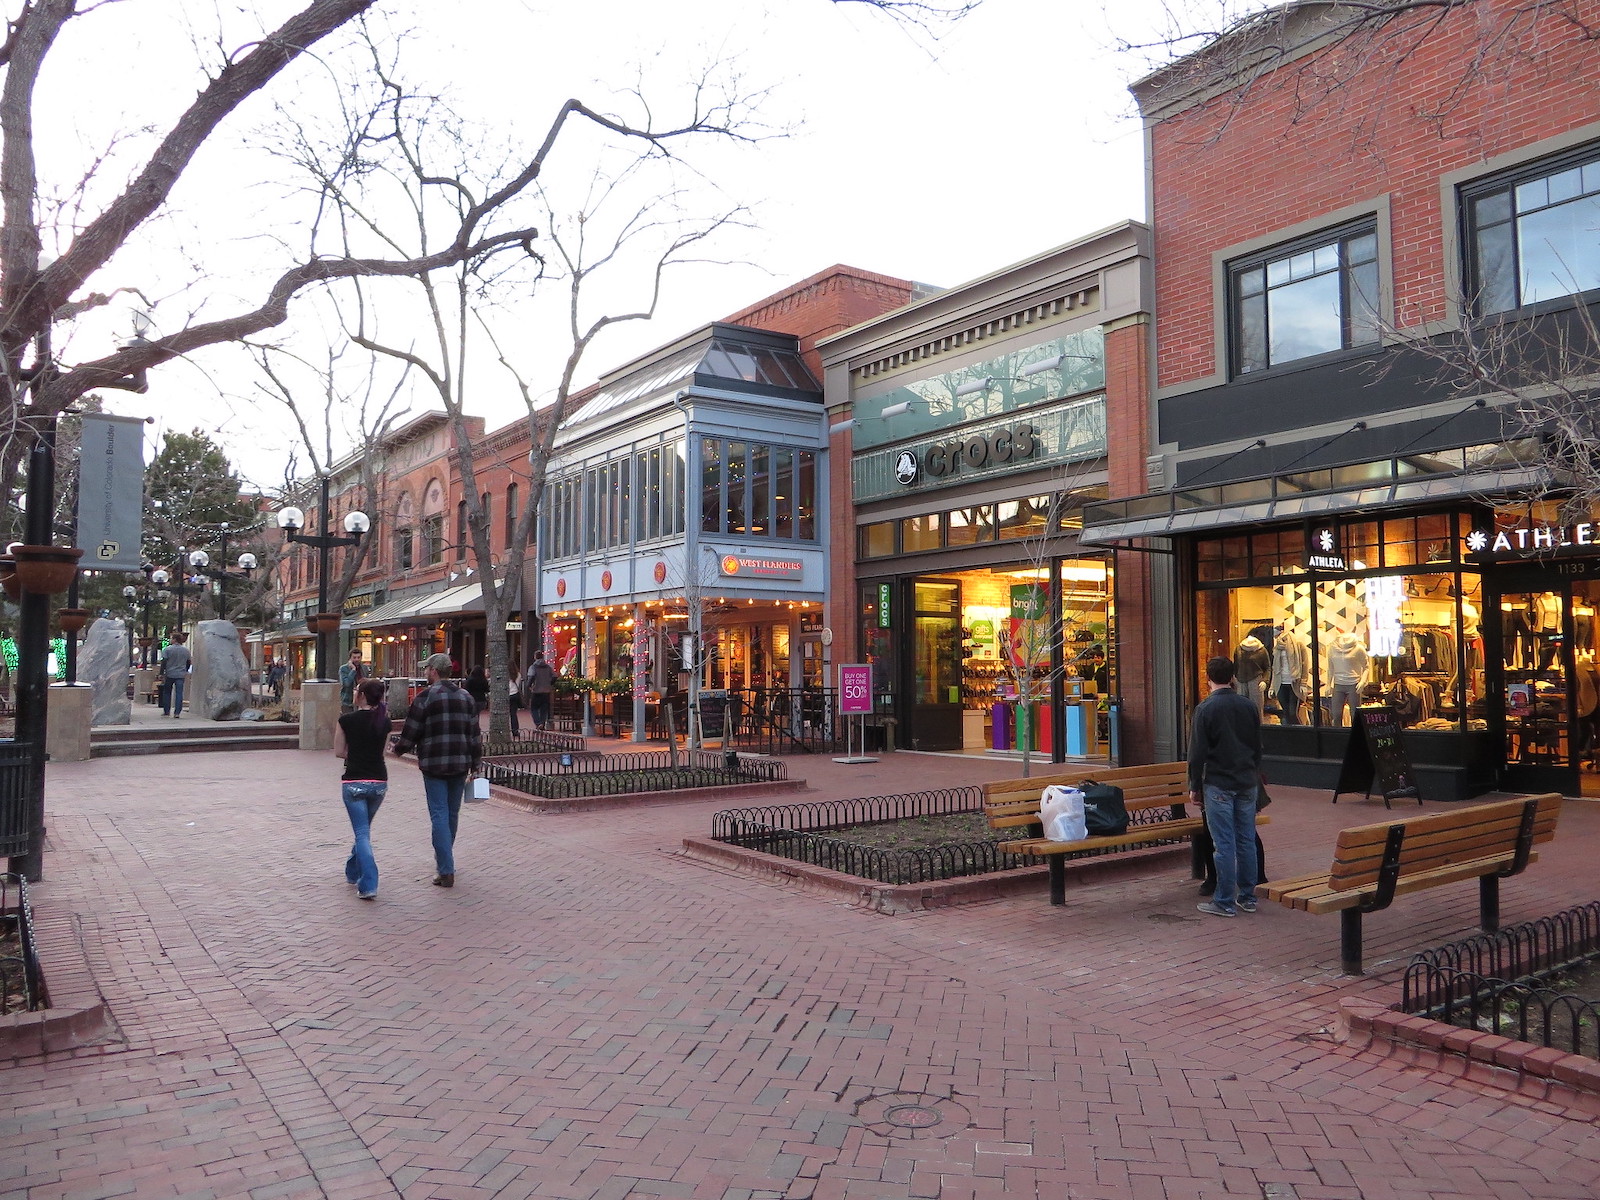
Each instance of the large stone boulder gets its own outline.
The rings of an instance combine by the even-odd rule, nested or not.
[[[127,694],[130,658],[127,627],[123,621],[115,618],[97,618],[87,628],[78,651],[77,680],[93,689],[90,711],[90,723],[95,726],[131,725],[131,702]]]
[[[186,702],[199,718],[216,721],[236,721],[251,703],[249,671],[236,628],[232,622],[221,620],[199,621],[190,645],[194,666]]]

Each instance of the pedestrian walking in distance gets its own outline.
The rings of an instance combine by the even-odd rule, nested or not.
[[[164,716],[181,717],[186,681],[192,662],[192,656],[186,645],[187,634],[180,632],[173,635],[172,641],[162,652],[159,665],[161,674],[160,693],[161,708]]]
[[[387,792],[386,748],[390,729],[385,683],[366,679],[355,688],[356,710],[341,716],[335,728],[333,754],[343,759],[342,794],[355,839],[345,867],[346,881],[355,886],[360,900],[375,900],[378,891],[379,875],[371,842],[371,827]]]
[[[1233,660],[1219,656],[1208,661],[1206,670],[1210,693],[1194,712],[1188,760],[1188,778],[1191,802],[1203,805],[1204,818],[1215,847],[1216,889],[1212,899],[1197,905],[1200,912],[1221,917],[1234,917],[1238,911],[1256,912],[1257,857],[1254,836],[1261,757],[1260,717],[1253,702],[1234,690],[1235,668]]]
[[[476,705],[472,697],[449,675],[452,668],[450,656],[440,653],[430,656],[422,666],[429,685],[409,707],[404,726],[394,745],[398,754],[415,753],[423,777],[436,863],[435,887],[453,887],[456,870],[453,850],[459,822],[459,815],[468,776],[477,768],[481,755],[481,735]]]
[[[550,723],[551,705],[554,683],[554,673],[542,652],[537,652],[533,662],[527,669],[523,677],[524,699],[534,727],[538,729],[546,729]]]

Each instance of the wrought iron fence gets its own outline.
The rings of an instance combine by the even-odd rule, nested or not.
[[[731,743],[742,749],[768,754],[830,753],[840,749],[841,731],[835,719],[837,691],[831,688],[769,688],[733,690],[728,693],[727,733]]]
[[[0,945],[0,1013],[14,1011],[23,1008],[31,1012],[43,1006],[43,988],[33,928],[31,905],[26,879],[17,874],[3,873],[0,877],[0,930],[6,937]]]
[[[677,790],[787,780],[787,769],[783,763],[712,751],[680,751],[676,768],[667,752],[548,757],[514,756],[484,760],[482,773],[493,783],[538,797],[555,799]]]
[[[586,746],[585,740],[580,734],[564,733],[551,730],[524,729],[518,737],[503,739],[485,739],[483,749],[484,756],[529,755],[548,753],[584,753]]]
[[[1032,857],[1002,852],[995,841],[981,840],[918,848],[883,848],[863,846],[825,833],[850,826],[884,823],[916,817],[982,812],[982,791],[975,786],[773,807],[724,810],[713,817],[713,839],[886,884],[909,884],[998,872],[1037,864]]]
[[[1401,1011],[1600,1059],[1600,1006],[1560,990],[1557,979],[1562,973],[1600,963],[1600,902],[1591,902],[1550,916],[1418,954],[1407,968],[1403,985]]]

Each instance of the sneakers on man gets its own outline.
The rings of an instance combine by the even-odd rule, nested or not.
[[[1241,898],[1236,902],[1238,910],[1248,914],[1253,914],[1258,911],[1256,899]]]
[[[1210,915],[1229,918],[1235,917],[1236,913],[1234,909],[1224,907],[1213,901],[1207,901],[1197,905],[1197,911]]]
[[[434,886],[446,888],[452,888],[454,883],[454,873],[447,874],[441,873],[433,878],[432,882]]]
[[[371,901],[375,900],[377,896],[377,892],[368,892],[364,893],[358,892],[358,899],[365,901]]]

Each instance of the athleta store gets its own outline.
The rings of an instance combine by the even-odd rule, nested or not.
[[[1562,525],[1552,505],[1522,502],[1494,508],[1466,506],[1242,527],[1172,538],[1188,601],[1179,603],[1188,660],[1186,709],[1204,695],[1204,663],[1217,654],[1235,659],[1239,688],[1263,713],[1267,776],[1285,784],[1331,789],[1337,780],[1356,706],[1382,704],[1394,710],[1425,799],[1460,800],[1494,789],[1600,795],[1600,680],[1595,651],[1595,612],[1600,606],[1600,523]]]

